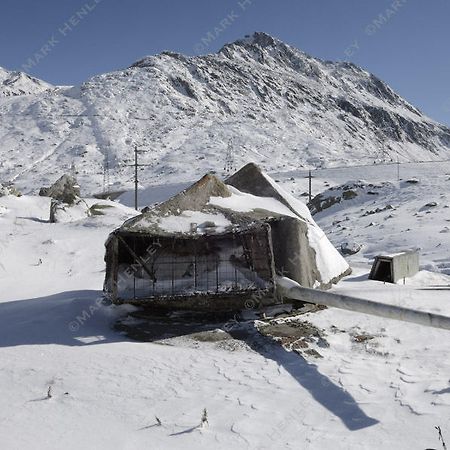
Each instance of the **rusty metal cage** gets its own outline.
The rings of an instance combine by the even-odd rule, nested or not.
[[[153,236],[140,233],[121,233],[116,236],[116,243],[110,242],[107,246],[107,266],[114,266],[114,283],[105,284],[106,290],[116,303],[132,303],[141,304],[157,300],[184,299],[205,296],[209,298],[247,296],[252,293],[267,293],[273,290],[274,269],[270,230],[269,224],[262,224],[246,230],[221,234],[207,234],[193,237]]]

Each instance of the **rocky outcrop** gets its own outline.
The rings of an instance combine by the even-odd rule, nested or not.
[[[89,207],[83,199],[78,199],[71,204],[70,205],[66,203],[53,199],[52,198],[50,208],[50,223],[62,223],[71,222],[85,218],[91,215]]]
[[[80,189],[76,179],[73,176],[65,174],[54,183],[51,187],[47,188],[44,187],[40,189],[39,194],[41,196],[45,196],[50,197],[55,200],[65,203],[69,205],[74,205],[75,201],[79,199],[80,195]]]
[[[352,182],[348,182],[343,185],[335,186],[315,196],[308,205],[312,215],[314,215],[331,207],[336,204],[354,199],[360,197],[378,195],[386,190],[392,189],[392,185],[388,182],[384,182],[376,184],[363,181],[356,181]],[[390,209],[393,209],[392,205],[387,205],[382,209],[372,211],[368,211],[363,215],[368,215],[373,214]]]

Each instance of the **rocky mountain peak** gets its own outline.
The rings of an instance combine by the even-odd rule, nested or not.
[[[283,42],[264,32],[255,32],[251,35],[244,36],[245,38],[235,41],[235,45],[250,46],[257,46],[261,48],[272,48],[278,46],[283,47],[287,46]]]
[[[412,161],[449,158],[450,150],[450,130],[422,114],[376,76],[350,63],[325,61],[313,57],[265,33],[258,32],[223,47],[219,52],[201,56],[188,56],[169,51],[140,59],[129,68],[93,77],[79,88],[54,90],[49,94],[29,95],[17,102],[3,101],[0,93],[0,140],[4,141],[0,153],[0,178],[24,180],[20,187],[43,183],[64,164],[77,166],[79,182],[100,187],[106,158],[112,179],[120,186],[129,178],[128,162],[130,150],[127,140],[150,144],[151,152],[141,154],[144,165],[143,180],[177,182],[191,179],[199,174],[224,167],[231,151],[236,167],[254,160],[268,171],[294,170],[298,168],[368,163],[393,160]],[[16,90],[23,84],[22,93],[31,92],[40,93],[50,86],[27,76],[0,72],[0,88],[14,86]],[[36,164],[20,169],[18,161],[25,155]]]
[[[22,72],[16,71],[9,71],[0,67],[0,96],[12,96],[36,94],[47,90],[53,87],[52,85]]]

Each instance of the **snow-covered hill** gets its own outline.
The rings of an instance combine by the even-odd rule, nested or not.
[[[35,95],[50,90],[53,86],[43,81],[30,76],[22,72],[10,72],[0,67],[0,98],[5,97],[23,95]]]
[[[307,167],[393,160],[424,160],[448,158],[450,154],[450,130],[426,117],[373,75],[349,63],[323,61],[309,56],[264,33],[256,33],[250,37],[225,45],[217,54],[189,57],[170,52],[144,58],[124,70],[97,76],[76,87],[68,88],[40,89],[33,95],[0,97],[0,181],[13,180],[26,191],[36,191],[40,186],[55,181],[63,171],[74,165],[84,192],[96,192],[103,187],[103,168],[108,160],[111,189],[131,186],[133,141],[143,146],[140,162],[149,165],[141,169],[140,178],[145,185],[192,180],[209,170],[223,171],[228,156],[237,167],[248,161],[258,162],[267,170],[284,171]]]

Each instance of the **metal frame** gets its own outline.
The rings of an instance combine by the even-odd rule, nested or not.
[[[259,223],[244,229],[218,234],[169,236],[156,236],[151,234],[118,231],[112,235],[111,239],[116,242],[108,249],[116,254],[110,256],[114,287],[106,293],[115,304],[127,303],[143,305],[159,304],[169,307],[185,304],[190,306],[211,307],[231,306],[248,300],[249,296],[257,296],[258,299],[275,297],[275,285],[274,281],[275,273],[271,238],[270,225],[265,223]],[[134,290],[133,298],[122,298],[117,288],[119,275],[118,270],[120,262],[119,257],[119,245],[123,246],[121,252],[125,249],[135,265],[140,267],[150,278],[147,282],[154,280],[153,266],[139,255],[139,251],[128,241],[127,237],[148,239],[150,244],[157,239],[173,246],[178,241],[185,241],[195,246],[198,241],[222,242],[228,238],[234,240],[239,240],[244,250],[244,255],[249,270],[257,276],[268,283],[263,289],[256,284],[243,288],[239,288],[238,277],[238,269],[234,266],[234,284],[230,290],[220,290],[219,259],[215,265],[215,273],[211,281],[206,270],[206,290],[200,289],[188,294],[177,292],[174,286],[174,273],[177,262],[173,260],[162,264],[171,264],[172,277],[172,285],[170,291],[162,292],[155,292],[155,280],[153,284],[153,292],[149,292],[149,295],[141,296]],[[192,256],[194,260],[194,287],[198,287],[198,255],[195,251]],[[266,272],[262,277],[256,270],[255,266],[264,267]],[[263,245],[253,245],[256,238],[262,239]],[[255,251],[265,248],[265,252],[255,256]],[[209,280],[215,288],[209,289]],[[224,301],[223,305],[219,305],[220,298]],[[135,283],[137,279],[134,272],[133,277]]]

